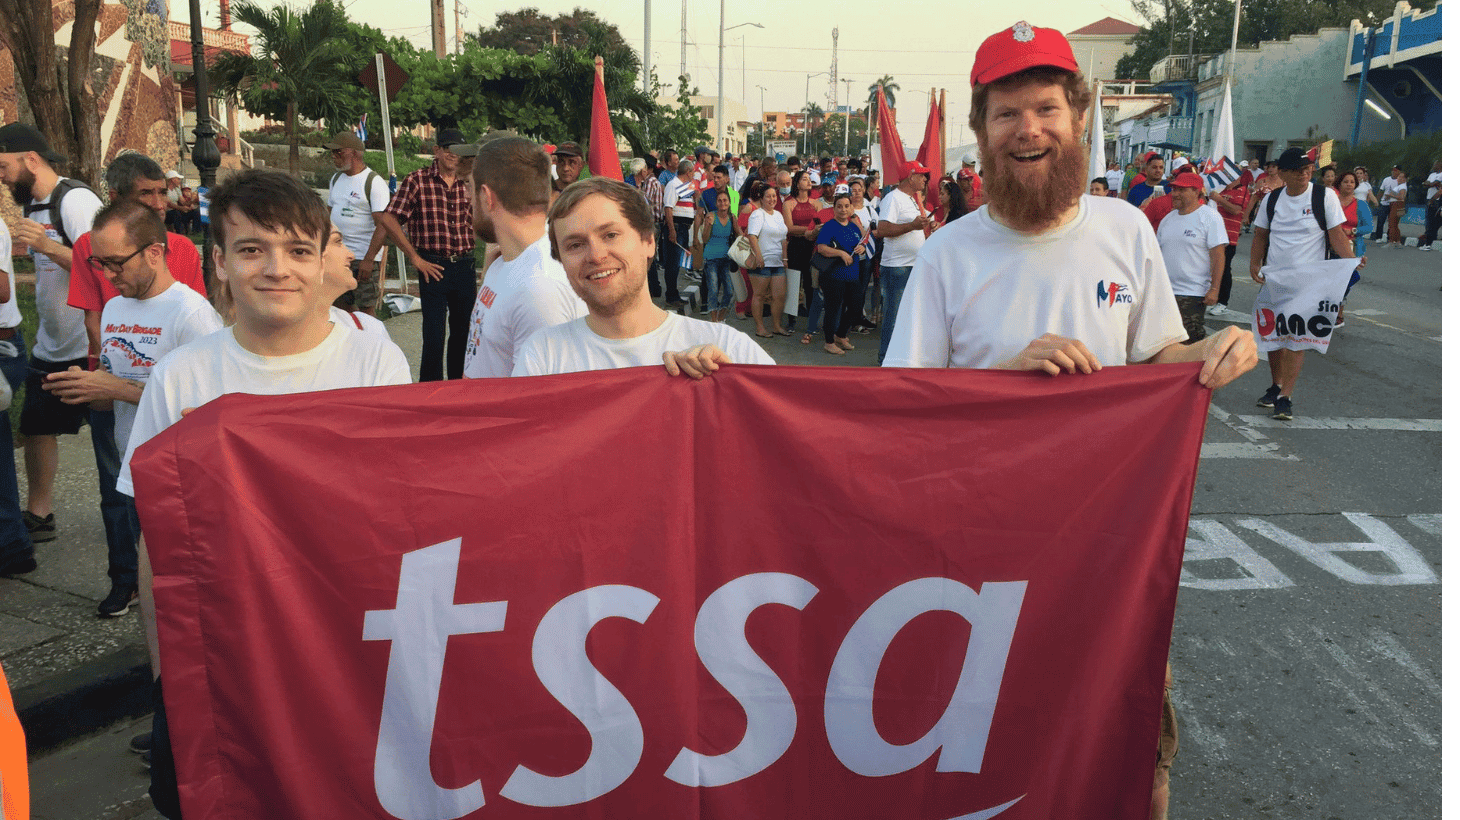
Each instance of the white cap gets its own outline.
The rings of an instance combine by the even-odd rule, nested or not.
[[[167,170],[164,175],[166,179],[183,179],[182,175],[176,170]]]
[[[975,165],[978,159],[978,153],[976,149],[972,149],[964,154],[961,161],[965,165]]]

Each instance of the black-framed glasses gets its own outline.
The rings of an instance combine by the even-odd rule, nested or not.
[[[86,261],[93,266],[103,268],[113,273],[121,273],[126,263],[153,245],[148,245],[139,248],[132,253],[120,259],[116,259],[104,258],[96,256],[89,256]]]

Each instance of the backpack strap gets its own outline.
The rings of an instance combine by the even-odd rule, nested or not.
[[[68,248],[72,247],[73,241],[66,231],[61,212],[61,203],[66,193],[74,189],[83,188],[90,189],[84,182],[70,178],[61,178],[53,189],[47,203],[39,205],[29,204],[23,208],[24,215],[28,217],[32,213],[43,210],[47,210],[49,224],[56,230],[63,245]]]
[[[358,330],[363,330],[363,324],[356,312],[352,311],[348,314],[356,325]]]
[[[379,176],[372,170],[367,170],[367,175],[364,188],[367,202],[368,209],[371,198],[373,189],[373,185]]]
[[[1325,252],[1325,259],[1337,258],[1331,246],[1328,235],[1328,229],[1326,209],[1326,187],[1316,182],[1310,183],[1312,200],[1311,205],[1313,214],[1324,236]]]

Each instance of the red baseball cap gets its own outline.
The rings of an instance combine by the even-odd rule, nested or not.
[[[927,174],[929,175],[933,172],[915,159],[907,161],[904,167],[904,176],[909,176],[915,174]]]
[[[1142,165],[1147,164],[1153,159],[1160,158],[1159,152],[1155,151],[1149,151],[1142,156],[1141,161]]]
[[[1205,187],[1202,179],[1197,173],[1182,171],[1173,178],[1169,184],[1173,187],[1180,187],[1191,188],[1200,190]]]
[[[1035,66],[1049,66],[1078,73],[1080,69],[1075,59],[1070,45],[1062,33],[1053,29],[1032,27],[1027,22],[1021,21],[1010,28],[990,36],[979,47],[971,73],[971,85],[988,84],[1015,73]]]

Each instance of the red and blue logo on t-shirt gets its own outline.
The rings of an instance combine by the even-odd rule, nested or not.
[[[1133,299],[1129,286],[1112,280],[1107,288],[1106,282],[1102,279],[1097,285],[1097,306],[1113,306],[1119,303],[1131,303]]]

